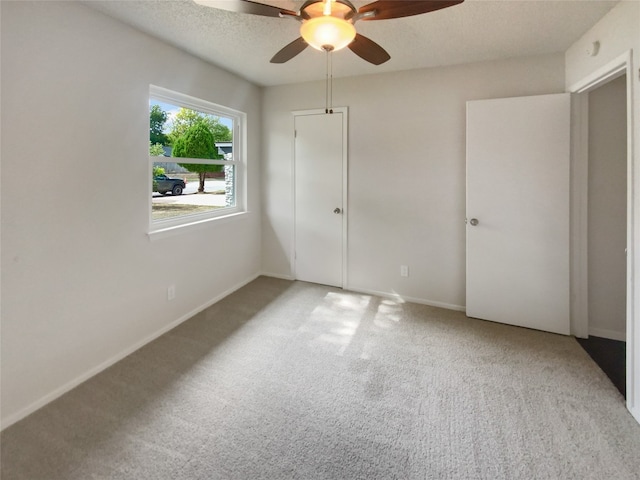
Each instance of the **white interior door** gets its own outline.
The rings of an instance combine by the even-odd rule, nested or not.
[[[570,323],[569,216],[570,182],[570,94],[549,95],[474,101],[467,102],[467,262],[466,306],[467,316],[569,335]]]
[[[344,281],[344,268],[346,220],[345,212],[346,170],[346,109],[335,109],[333,114],[301,112],[294,116],[295,130],[294,166],[295,176],[295,277],[300,280],[341,287]]]

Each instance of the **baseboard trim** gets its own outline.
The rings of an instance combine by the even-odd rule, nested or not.
[[[640,422],[640,408],[635,407],[633,406],[629,406],[629,404],[627,402],[628,409],[634,418],[639,424]],[[627,386],[627,389],[629,389],[629,386]]]
[[[344,287],[344,290],[353,292],[379,296],[381,297],[419,304],[459,311],[466,311],[466,307],[464,306],[440,302],[419,298],[406,296],[380,291],[355,287],[349,285]],[[267,272],[262,272],[261,275],[285,280],[296,281],[295,276],[278,274]]]
[[[349,285],[344,289],[350,291],[378,296],[391,299],[420,304],[452,310],[465,312],[466,308],[465,306],[451,304],[425,299],[401,295],[392,293],[360,288]]]
[[[590,327],[589,328],[589,336],[599,337],[613,340],[622,341],[626,341],[626,333],[612,330]]]
[[[0,426],[0,431],[10,426],[26,417],[96,375],[179,325],[239,289],[251,282],[260,276],[260,274],[256,274],[233,286],[217,296],[155,332],[93,368],[42,397],[24,408],[2,420]]]
[[[268,272],[263,272],[259,275],[269,277],[286,280],[294,281],[295,279],[296,278],[291,275],[287,275],[274,273]]]

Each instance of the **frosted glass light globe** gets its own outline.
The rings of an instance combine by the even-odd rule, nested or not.
[[[321,16],[304,21],[300,29],[301,35],[308,44],[318,50],[331,50],[336,51],[345,47],[351,43],[357,34],[353,24],[343,19],[330,16]]]

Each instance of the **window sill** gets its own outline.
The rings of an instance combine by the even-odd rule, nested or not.
[[[147,233],[150,240],[153,241],[175,235],[186,233],[200,228],[229,223],[230,222],[241,220],[248,217],[249,212],[244,211],[242,212],[238,212],[227,215],[207,218],[184,223],[183,224],[157,228]]]

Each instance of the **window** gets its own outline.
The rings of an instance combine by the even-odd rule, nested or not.
[[[234,214],[244,212],[244,165],[241,140],[244,136],[245,115],[241,112],[151,85],[149,99],[150,125],[149,149],[150,161],[150,232],[160,231],[182,225],[187,225]]]

